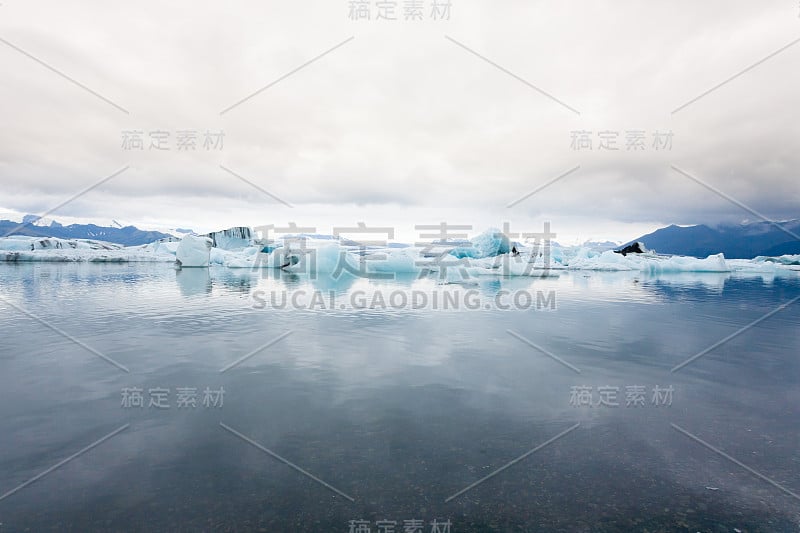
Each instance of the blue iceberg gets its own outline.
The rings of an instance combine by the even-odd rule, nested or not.
[[[497,228],[491,228],[476,237],[470,240],[470,246],[459,246],[452,249],[449,253],[457,258],[465,258],[480,259],[509,253],[511,249],[511,245],[507,236]]]

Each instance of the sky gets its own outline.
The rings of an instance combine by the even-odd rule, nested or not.
[[[512,232],[538,232],[547,220],[560,242],[626,241],[665,225],[714,224],[800,217],[798,96],[800,87],[800,7],[795,0],[703,2],[452,0],[433,17],[434,0],[421,0],[421,18],[408,0],[397,0],[394,13],[369,0],[369,19],[357,18],[349,0],[197,2],[135,2],[3,0],[0,10],[0,110],[0,219],[42,213],[63,223],[117,221],[145,228],[191,228],[200,233],[237,225],[297,224],[324,233],[358,224],[395,228],[395,240],[419,239],[417,226],[441,223],[472,226],[471,234],[508,222]]]

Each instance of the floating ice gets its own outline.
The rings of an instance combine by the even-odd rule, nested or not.
[[[491,228],[486,231],[475,238],[471,239],[471,245],[467,247],[463,246],[454,247],[450,254],[458,258],[471,258],[478,259],[500,255],[509,253],[511,249],[510,242],[507,236],[499,230],[495,228]]]
[[[207,237],[202,237],[190,235],[186,235],[180,242],[176,251],[176,259],[181,268],[190,267],[208,267],[210,262],[210,251],[212,247],[212,240]]]
[[[294,247],[287,247],[278,250],[283,258],[282,268],[288,271],[309,274],[313,272],[320,273],[329,273],[349,271],[354,272],[359,272],[360,258],[335,242],[319,241],[308,240],[302,248]]]
[[[241,250],[250,246],[252,241],[252,233],[249,227],[235,227],[224,230],[210,233],[203,236],[210,238],[212,243],[212,247],[227,250]]]
[[[594,252],[585,248],[581,248],[571,257],[561,254],[563,263],[572,270],[623,271],[638,271],[653,274],[665,272],[731,272],[730,267],[722,254],[711,255],[704,259],[680,256],[660,256],[654,253],[630,254],[624,256],[612,251],[607,251],[600,253]]]
[[[12,236],[0,239],[0,250],[9,251],[63,250],[79,249],[84,250],[118,250],[123,248],[122,245],[101,241],[80,239],[65,239],[46,237]]]
[[[159,240],[144,246],[145,249],[151,249],[154,253],[161,254],[169,254],[174,256],[176,254],[178,246],[181,240],[180,238],[175,238],[173,237]]]
[[[418,273],[422,270],[423,264],[420,255],[420,248],[403,248],[401,249],[388,249],[374,252],[363,257],[363,261],[368,273],[380,274],[385,273]]]
[[[609,250],[604,251],[582,246],[566,247],[553,244],[550,248],[517,245],[520,255],[509,254],[509,240],[495,228],[459,245],[440,243],[433,254],[430,247],[365,247],[327,236],[295,236],[267,244],[246,238],[248,233],[239,228],[213,233],[214,237],[192,236],[162,239],[147,245],[130,247],[93,240],[48,238],[19,236],[0,238],[0,262],[35,261],[138,262],[180,262],[183,267],[216,265],[228,268],[279,268],[299,274],[326,273],[353,274],[359,276],[418,273],[424,270],[432,272],[443,282],[454,283],[475,276],[553,276],[565,270],[618,271],[639,272],[655,276],[684,272],[710,272],[772,277],[779,276],[797,276],[800,272],[800,255],[729,260],[718,254],[703,258],[659,255],[652,251],[624,256]]]
[[[777,257],[768,257],[760,256],[756,257],[753,261],[758,262],[766,262],[790,266],[800,266],[800,255],[784,255]]]
[[[81,239],[65,239],[22,236],[13,236],[0,239],[0,262],[173,262],[175,258],[164,251],[156,251],[156,247],[149,245],[133,247],[125,247],[121,245],[100,241]]]

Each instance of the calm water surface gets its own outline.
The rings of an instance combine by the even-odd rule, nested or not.
[[[800,302],[783,309],[679,369],[671,369],[800,295],[798,279],[688,274],[651,278],[637,274],[569,272],[549,279],[479,280],[478,285],[436,288],[428,281],[313,280],[276,271],[175,270],[165,265],[29,264],[0,266],[0,495],[0,531],[281,531],[346,532],[362,519],[361,532],[379,532],[378,520],[396,521],[399,533],[405,520],[423,520],[425,533],[450,520],[450,531],[798,531],[800,514],[800,478],[800,334]],[[258,309],[253,291],[330,291],[341,301],[375,289],[471,290],[489,302],[501,290],[553,291],[555,307],[521,310],[347,309]],[[156,407],[160,389],[169,408]],[[141,389],[143,405],[136,407],[136,389]],[[36,481],[7,494],[45,471]]]

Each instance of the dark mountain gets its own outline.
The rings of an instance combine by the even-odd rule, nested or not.
[[[721,225],[717,227],[702,225],[683,227],[672,225],[635,239],[623,246],[639,241],[644,243],[646,247],[659,253],[703,257],[721,252],[728,258],[748,259],[758,256],[776,256],[788,254],[800,254],[800,240],[768,222],[755,222],[741,225]],[[800,236],[800,219],[777,223],[785,229]]]
[[[134,226],[118,227],[104,227],[91,224],[75,224],[64,226],[54,221],[48,226],[40,226],[32,224],[38,219],[33,215],[27,215],[24,219],[25,226],[19,227],[21,223],[8,220],[0,220],[0,235],[6,235],[9,231],[13,235],[19,235],[41,237],[52,237],[66,239],[89,239],[98,240],[130,246],[146,244],[171,236],[161,232],[140,230]]]

